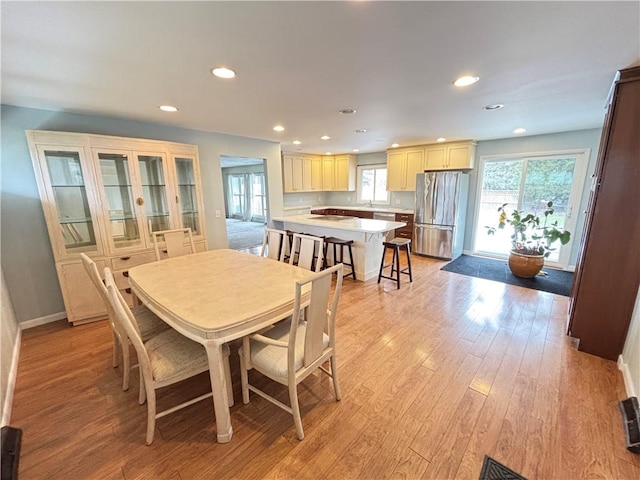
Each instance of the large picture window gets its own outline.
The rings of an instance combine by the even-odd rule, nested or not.
[[[367,165],[359,166],[357,170],[357,203],[368,203],[380,205],[388,205],[390,202],[390,195],[386,188],[387,184],[387,167],[383,164],[378,165]]]

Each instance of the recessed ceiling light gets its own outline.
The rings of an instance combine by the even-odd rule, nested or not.
[[[298,140],[294,140],[292,143],[295,145],[300,145],[301,143],[302,142]]]
[[[216,67],[211,70],[212,74],[217,77],[221,78],[226,79],[234,78],[236,76],[236,72],[235,71],[225,67]]]
[[[339,113],[345,115],[349,114],[353,114],[357,112],[355,111],[357,110],[353,109],[348,108],[350,109],[345,109],[339,110]]]
[[[328,151],[324,153],[326,154],[324,155],[332,155],[332,152]]]
[[[273,127],[273,130],[279,132],[281,132],[285,130],[285,128],[284,127],[280,125],[277,125]]]
[[[390,146],[393,148],[395,148],[399,147],[399,144],[398,143],[394,143]]]
[[[526,129],[521,127],[514,129],[513,132],[515,134],[521,134],[526,132]]]
[[[446,138],[442,137],[440,137],[436,139],[436,142],[440,142],[439,143],[447,141],[446,140]]]
[[[359,152],[359,149],[355,148],[357,149],[353,149],[352,152],[356,153]]]
[[[325,140],[326,140],[330,139],[330,136],[326,135],[324,135],[320,137],[320,139]]]
[[[159,109],[166,112],[174,112],[178,111],[178,108],[174,106],[166,105],[162,105],[158,107],[160,108]]]
[[[458,87],[463,87],[471,85],[475,83],[479,80],[479,77],[471,76],[463,76],[454,81],[454,85]]]
[[[493,110],[500,109],[504,107],[504,104],[489,104],[491,105],[484,106],[483,109],[486,110]]]
[[[357,129],[353,131],[356,133],[366,133],[367,131],[367,129]]]

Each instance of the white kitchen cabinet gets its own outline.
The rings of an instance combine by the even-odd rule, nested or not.
[[[416,175],[424,170],[424,148],[417,147],[402,149],[396,149],[387,152],[387,191],[415,191]]]
[[[84,272],[78,253],[87,253],[102,269],[106,264],[115,271],[126,272],[125,266],[130,258],[145,262],[155,260],[151,235],[152,231],[188,227],[192,228],[194,243],[206,245],[203,204],[197,146],[151,140],[49,131],[27,131],[28,141],[68,319],[72,323],[81,323],[105,317],[106,309],[95,288]]]
[[[355,191],[356,187],[356,182],[357,160],[355,155],[336,155],[334,158],[334,173],[335,177],[334,188],[335,191]]]
[[[474,167],[476,142],[460,142],[458,143],[426,145],[426,151],[425,170],[442,170],[471,169]]]
[[[284,154],[282,163],[283,167],[283,173],[284,193],[322,191],[323,186],[322,157],[315,155],[298,155]]]
[[[322,169],[323,187],[323,191],[333,191],[335,187],[335,162],[333,156],[322,156]]]

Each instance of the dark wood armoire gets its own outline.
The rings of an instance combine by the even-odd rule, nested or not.
[[[620,71],[613,88],[602,136],[586,217],[586,221],[574,277],[574,282],[570,299],[568,333],[579,340],[579,350],[615,361],[622,352],[640,283],[640,66]]]

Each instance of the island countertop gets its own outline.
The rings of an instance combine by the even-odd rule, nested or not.
[[[405,226],[406,222],[389,221],[374,219],[365,219],[351,216],[325,215],[306,214],[300,215],[277,217],[272,218],[273,221],[287,223],[293,223],[303,225],[365,233],[384,233]]]

